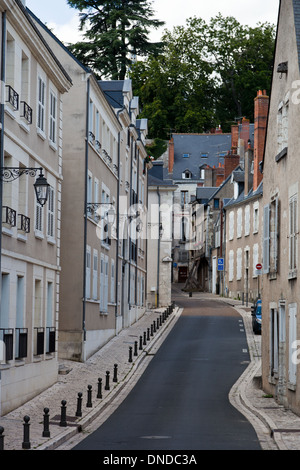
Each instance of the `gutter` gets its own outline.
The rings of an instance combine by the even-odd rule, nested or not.
[[[1,55],[1,95],[2,97],[0,107],[0,121],[1,125],[0,138],[0,167],[3,168],[4,166],[4,104],[5,82],[6,56],[6,10],[2,14],[2,22]],[[1,210],[0,225],[0,276],[1,274],[1,265],[2,243],[2,216],[3,194],[3,181],[1,176],[0,178],[0,206]],[[1,297],[1,289],[0,291],[0,299]]]
[[[159,271],[160,264],[159,266],[160,258],[160,238],[159,234],[161,221],[160,207],[161,203],[161,198],[160,194],[159,187],[157,187],[158,203],[159,216],[158,221],[158,245],[157,264],[157,289],[156,304],[156,308],[160,307],[159,306],[159,290],[160,274],[160,269]]]
[[[85,322],[86,318],[86,270],[87,248],[87,190],[88,168],[88,159],[89,137],[89,111],[90,89],[90,74],[87,77],[87,98],[86,103],[87,107],[86,108],[86,131],[85,154],[85,186],[84,209],[84,248],[83,271],[83,312],[82,325],[84,337],[84,342],[86,342],[86,326]]]

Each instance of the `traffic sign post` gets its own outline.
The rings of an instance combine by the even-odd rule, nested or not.
[[[218,258],[218,271],[224,271],[224,258]]]
[[[259,281],[259,277],[262,273],[262,265],[261,263],[257,263],[256,266],[256,272],[258,276],[257,278],[258,284],[258,298],[260,298],[260,290]]]

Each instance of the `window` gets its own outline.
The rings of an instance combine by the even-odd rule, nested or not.
[[[97,300],[98,298],[98,251],[96,250],[94,250],[93,255],[93,295],[92,293],[93,300]]]
[[[181,205],[189,204],[188,203],[188,191],[181,191]]]
[[[50,124],[49,137],[50,141],[54,144],[56,143],[56,124],[57,104],[57,99],[55,94],[51,91],[50,94],[50,107],[49,126]]]
[[[277,197],[269,204],[264,206],[263,219],[263,273],[273,273],[271,274],[277,273],[278,265],[278,247],[279,225],[279,202]]]
[[[258,256],[258,244],[254,244],[253,247],[253,277],[255,277],[257,276],[257,272],[256,265],[257,265],[259,261]]]
[[[214,209],[219,209],[219,199],[215,198],[214,201]]]
[[[237,212],[237,238],[241,238],[242,234],[242,208],[239,208]]]
[[[2,273],[2,276],[1,281],[2,279],[1,290],[2,294],[1,295],[1,300],[0,307],[1,305],[0,327],[3,328],[8,328],[9,322],[10,300],[10,274],[6,273]]]
[[[257,233],[259,229],[259,209],[258,205],[254,205],[253,210],[253,233]]]
[[[50,187],[49,189],[48,200],[48,209],[47,228],[47,236],[53,238],[54,238],[54,191],[53,187]]]
[[[233,250],[230,250],[229,255],[229,281],[233,281],[234,277],[234,254]]]
[[[293,195],[289,201],[289,277],[293,277],[296,275],[297,265],[297,224],[298,226],[297,219],[297,195]]]
[[[278,312],[276,308],[271,308],[270,313],[270,372],[271,376],[278,374],[279,352],[279,323]]]
[[[289,364],[288,377],[289,383],[295,385],[296,383],[297,362],[294,357],[295,351],[297,348],[297,330],[296,332],[297,324],[297,304],[290,304],[289,307],[289,352],[288,350],[289,356]]]
[[[91,250],[89,246],[87,246],[86,251],[86,298],[89,299],[90,299],[91,295]]]
[[[114,303],[115,301],[115,263],[113,259],[111,261],[111,278],[110,295],[110,299],[111,303]]]
[[[183,154],[183,158],[189,158],[190,155],[188,153],[184,153],[186,154]]]
[[[245,208],[245,236],[248,236],[250,233],[250,207],[248,204]]]
[[[229,214],[229,240],[233,240],[234,236],[234,211],[231,211]]]
[[[240,247],[237,251],[237,274],[236,276],[237,280],[241,280],[242,278],[242,250]]]
[[[106,313],[108,309],[108,257],[103,255],[101,255],[100,268],[100,311],[104,313]]]
[[[192,176],[191,172],[188,170],[187,170],[183,172],[182,175],[182,179],[190,179]]]
[[[37,126],[40,131],[44,133],[45,131],[45,90],[46,86],[45,83],[41,77],[38,77],[38,105]]]
[[[36,216],[35,223],[35,230],[38,234],[42,234],[43,230],[43,208],[36,200],[36,205],[35,218]]]

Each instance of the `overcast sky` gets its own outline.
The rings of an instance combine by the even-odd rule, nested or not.
[[[153,0],[152,4],[156,18],[166,22],[164,28],[172,30],[174,26],[185,25],[187,18],[195,16],[200,17],[208,21],[212,17],[216,16],[219,12],[224,16],[234,16],[240,23],[251,26],[255,26],[259,22],[269,22],[275,24],[277,23],[279,0],[170,0]],[[38,17],[51,29],[58,38],[64,42],[76,42],[78,39],[78,12],[68,6],[66,0],[26,0],[26,4],[33,12]],[[161,30],[151,36],[151,40],[159,40],[161,36]]]

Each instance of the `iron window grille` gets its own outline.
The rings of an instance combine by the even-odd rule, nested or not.
[[[15,358],[18,359],[26,358],[27,356],[28,333],[28,328],[17,328],[16,331],[16,345]]]
[[[3,206],[2,218],[2,222],[12,227],[15,227],[16,225],[16,211],[13,209],[7,206]]]
[[[22,231],[26,233],[30,233],[30,218],[22,214],[18,214],[19,221],[18,226],[18,230]]]
[[[14,341],[13,329],[0,329],[0,339],[3,341],[5,349],[5,362],[6,362],[13,359],[13,339]]]
[[[7,91],[7,98],[6,102],[7,102],[12,106],[15,111],[19,109],[19,96],[17,92],[9,85],[6,85]]]
[[[44,332],[44,328],[40,327],[36,327],[34,328],[35,336],[35,350],[34,355],[37,356],[42,355],[44,352],[44,336],[45,336]]]
[[[49,354],[54,353],[55,351],[56,333],[55,327],[47,327],[46,330],[46,340],[47,338],[46,353]]]
[[[25,101],[21,101],[22,108],[21,109],[21,117],[22,117],[26,120],[28,124],[32,124],[32,109]]]

